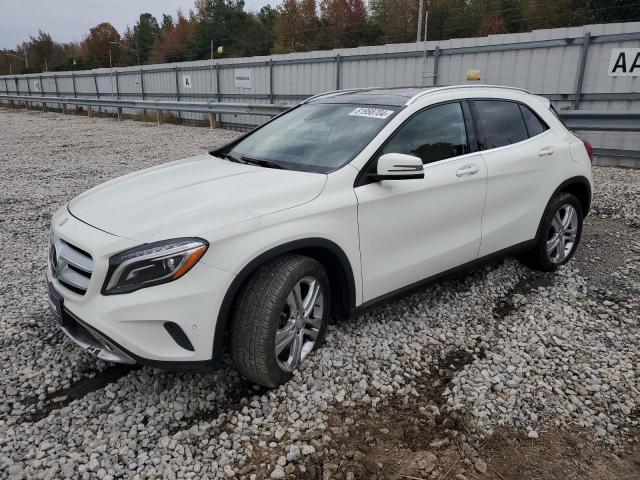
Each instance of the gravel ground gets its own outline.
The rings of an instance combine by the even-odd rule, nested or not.
[[[51,324],[44,281],[49,216],[58,206],[90,186],[134,170],[197,153],[234,137],[235,132],[178,126],[0,109],[0,239],[4,256],[0,290],[0,477],[17,478],[309,478],[394,478],[392,474],[417,478],[519,478],[524,472],[491,460],[505,446],[497,441],[508,437],[515,467],[523,449],[538,449],[543,462],[552,463],[543,446],[561,449],[575,440],[572,463],[552,465],[570,479],[566,469],[574,469],[575,478],[635,478],[640,469],[621,455],[637,450],[640,416],[640,171],[595,167],[597,189],[581,247],[573,262],[553,274],[535,274],[511,259],[456,280],[434,286],[329,329],[326,346],[311,357],[288,384],[271,392],[248,384],[229,368],[210,374],[174,373],[106,364],[79,350]],[[580,451],[589,453],[582,464],[575,463]]]

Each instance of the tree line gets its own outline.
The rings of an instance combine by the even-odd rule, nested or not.
[[[420,0],[337,0],[283,0],[274,8],[268,4],[255,13],[246,11],[244,0],[195,0],[194,8],[187,12],[178,11],[175,15],[163,14],[159,20],[149,13],[142,13],[132,28],[128,27],[121,34],[111,23],[103,22],[90,29],[81,42],[60,43],[42,30],[13,49],[0,50],[0,74],[75,70],[197,60],[212,58],[252,56],[416,41]],[[535,29],[575,26],[593,23],[640,21],[640,0],[424,0],[428,13],[427,40],[436,40],[528,31]]]

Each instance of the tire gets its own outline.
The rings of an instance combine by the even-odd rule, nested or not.
[[[293,372],[309,353],[322,343],[330,314],[329,307],[331,303],[329,283],[327,275],[321,264],[312,258],[293,254],[286,254],[260,266],[240,290],[231,319],[230,339],[231,343],[230,351],[232,363],[242,376],[264,386],[274,388],[288,381]],[[276,355],[276,334],[280,340],[280,353]],[[318,294],[312,303],[312,290]]]
[[[575,252],[580,242],[583,225],[583,210],[581,204],[575,196],[564,191],[552,198],[547,206],[538,229],[535,246],[527,254],[522,257],[523,263],[533,269],[546,272],[553,271],[570,260]],[[561,248],[564,243],[565,249]]]

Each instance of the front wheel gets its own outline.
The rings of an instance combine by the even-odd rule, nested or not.
[[[523,257],[524,263],[537,270],[546,271],[551,271],[569,261],[575,252],[580,241],[583,224],[583,213],[581,204],[574,195],[567,193],[560,193],[551,200],[543,215],[536,240],[536,244],[530,252]]]
[[[240,291],[233,314],[231,328],[231,356],[234,367],[245,377],[266,387],[275,387],[289,380],[293,372],[322,341],[329,318],[330,294],[328,278],[324,269],[316,260],[300,255],[286,254],[260,266]]]

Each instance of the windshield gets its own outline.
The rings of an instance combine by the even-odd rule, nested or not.
[[[326,173],[341,167],[353,159],[375,136],[397,111],[397,107],[383,106],[372,107],[349,104],[306,104],[284,114],[240,141],[228,154],[230,158],[250,162],[261,161],[264,166],[275,165],[283,168]]]

